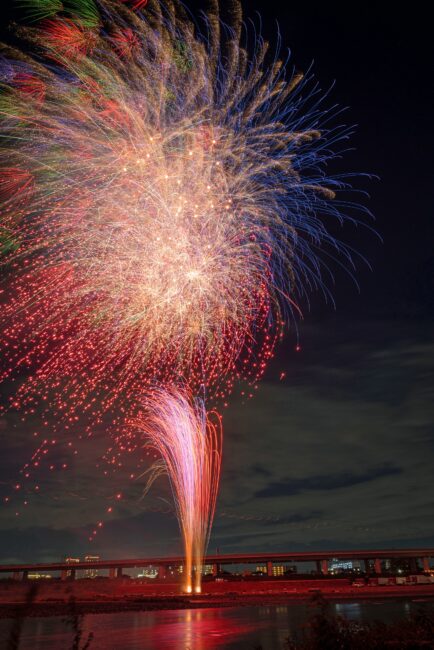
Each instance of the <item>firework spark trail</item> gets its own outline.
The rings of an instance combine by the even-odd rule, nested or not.
[[[324,290],[328,259],[340,258],[353,267],[353,251],[330,234],[329,221],[350,219],[351,206],[335,197],[347,187],[345,176],[326,176],[326,165],[348,138],[348,129],[327,127],[332,112],[322,106],[317,88],[297,74],[286,75],[284,63],[276,56],[266,65],[268,45],[258,37],[250,55],[243,46],[241,9],[237,0],[230,2],[231,30],[222,30],[217,0],[210,0],[202,35],[179,2],[98,0],[19,0],[36,26],[17,28],[17,36],[24,41],[24,51],[2,44],[0,64],[0,160],[0,261],[5,263],[7,282],[2,297],[2,353],[5,359],[0,382],[27,373],[28,378],[11,399],[11,407],[31,416],[40,409],[42,420],[73,436],[87,436],[109,416],[118,454],[141,449],[140,434],[123,426],[126,421],[141,421],[143,394],[153,391],[193,432],[203,427],[203,418],[183,393],[161,393],[165,386],[187,386],[188,395],[199,395],[212,404],[222,404],[241,378],[253,385],[261,378],[298,297],[306,297],[316,287]],[[198,459],[187,454],[190,463],[186,478]],[[159,420],[158,431],[171,435]],[[171,485],[181,485],[180,471]],[[42,444],[38,464],[46,450]],[[184,424],[174,430],[186,433]]]
[[[221,417],[216,413],[207,413],[202,399],[194,400],[191,395],[178,389],[167,388],[154,392],[145,404],[145,409],[136,423],[132,423],[142,431],[147,441],[159,454],[164,463],[155,465],[150,481],[152,482],[161,471],[166,472],[169,476],[184,544],[185,562],[183,575],[185,592],[201,593],[201,573],[203,557],[208,541],[214,515],[220,475],[222,438]]]

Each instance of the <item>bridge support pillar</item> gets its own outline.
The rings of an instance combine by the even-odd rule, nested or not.
[[[370,563],[369,559],[363,559],[364,569],[364,570],[366,574],[370,574],[371,570]]]
[[[118,578],[123,578],[122,567],[110,567],[109,570],[109,578],[111,579]]]
[[[26,569],[22,571],[22,580],[27,580],[28,578],[28,573],[30,572]]]
[[[325,560],[321,560],[321,573],[324,575],[328,575],[328,560],[324,559]]]
[[[418,573],[419,569],[418,565],[417,558],[410,558],[410,570],[412,574],[414,574]]]
[[[267,575],[268,577],[272,577],[273,575],[273,564],[271,561],[267,561]]]
[[[212,566],[212,573],[213,577],[217,577],[220,572],[220,566],[216,563],[215,562]]]
[[[62,569],[61,572],[61,580],[63,581],[67,580],[69,571],[65,569]]]
[[[422,560],[423,566],[423,570],[426,574],[427,573],[430,571],[430,562],[429,557],[423,557]]]
[[[71,569],[69,572],[69,578],[73,580],[75,580],[76,576],[76,569]]]
[[[374,570],[377,575],[379,575],[382,573],[381,560],[377,558],[377,559],[374,560]]]
[[[21,575],[20,571],[14,571],[12,575],[12,579],[16,581],[19,581],[21,579]]]
[[[158,568],[158,579],[165,579],[166,577],[166,566],[164,565],[160,565]]]

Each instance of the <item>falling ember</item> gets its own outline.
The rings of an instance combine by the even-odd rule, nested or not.
[[[221,418],[215,413],[207,414],[203,400],[199,399],[194,400],[190,394],[176,389],[162,389],[157,391],[145,402],[143,415],[133,423],[145,437],[146,445],[150,445],[157,451],[163,462],[156,463],[152,469],[148,485],[162,473],[167,473],[169,477],[184,545],[185,561],[184,572],[185,576],[184,589],[186,593],[201,593],[201,574],[203,559],[208,541],[215,510],[219,482],[222,448],[222,437]]]

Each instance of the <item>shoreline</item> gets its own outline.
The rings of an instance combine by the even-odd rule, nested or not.
[[[118,598],[97,599],[73,597],[72,602],[69,598],[42,600],[31,603],[25,602],[0,602],[0,619],[10,619],[17,616],[34,617],[48,617],[127,612],[193,609],[283,605],[295,602],[308,602],[316,595],[332,602],[382,600],[408,600],[434,603],[434,589],[430,584],[430,588],[422,588],[418,586],[397,589],[372,587],[332,591],[318,589],[307,591],[279,593],[253,593],[204,594],[194,597],[181,595],[160,597],[131,595]]]

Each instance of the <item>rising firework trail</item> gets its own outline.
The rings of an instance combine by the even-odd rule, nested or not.
[[[318,88],[300,74],[286,72],[286,65],[259,36],[246,50],[239,0],[225,2],[227,26],[222,26],[218,0],[209,0],[206,11],[194,22],[181,2],[101,0],[19,0],[29,23],[14,30],[23,47],[1,46],[0,75],[0,253],[6,279],[2,295],[2,353],[5,360],[0,381],[28,375],[11,399],[11,407],[27,415],[39,412],[45,425],[79,438],[92,435],[94,428],[109,419],[116,453],[110,446],[110,462],[119,464],[123,452],[142,452],[144,431],[161,454],[169,472],[185,543],[199,563],[197,548],[203,552],[214,510],[221,444],[210,446],[210,425],[204,410],[223,404],[239,379],[254,385],[261,378],[286,323],[299,309],[296,302],[318,288],[326,293],[327,261],[340,257],[348,268],[353,266],[353,250],[333,237],[329,225],[349,219],[354,207],[338,198],[347,188],[347,176],[327,176],[327,165],[344,146],[350,130],[329,126],[334,111],[326,108]],[[45,440],[31,458],[39,465],[47,451]],[[24,478],[30,478],[32,468],[25,466]],[[208,484],[200,487],[200,471]]]
[[[201,593],[201,570],[204,553],[208,541],[215,508],[220,474],[222,435],[220,416],[215,413],[207,414],[202,399],[194,399],[184,391],[169,389],[156,390],[145,404],[145,409],[136,425],[144,434],[148,442],[158,453],[163,462],[154,464],[150,478],[150,483],[161,473],[167,473],[170,479],[184,544],[185,562],[183,574],[184,588],[187,593]]]

